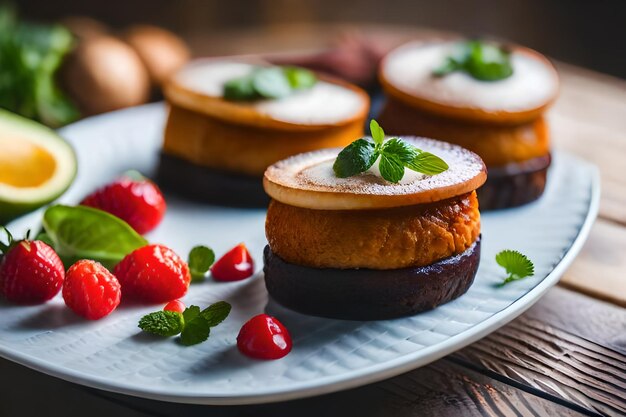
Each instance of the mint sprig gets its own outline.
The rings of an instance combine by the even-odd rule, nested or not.
[[[333,171],[338,178],[346,178],[367,171],[380,157],[379,168],[382,177],[389,182],[398,183],[404,176],[405,167],[427,175],[435,175],[445,171],[449,168],[446,162],[432,153],[426,152],[398,138],[392,138],[386,141],[384,130],[375,120],[371,120],[370,127],[372,141],[362,138],[351,143],[339,153],[333,165]]]
[[[192,281],[200,281],[205,278],[215,260],[215,254],[213,250],[205,246],[195,246],[190,252],[188,258],[188,265],[191,273]]]
[[[513,68],[511,62],[511,51],[504,47],[476,40],[472,40],[458,44],[453,53],[447,57],[443,64],[437,68],[433,70],[432,74],[437,77],[441,77],[456,71],[463,71],[479,81],[495,81],[504,79],[510,77],[513,73]]]
[[[276,99],[288,96],[298,90],[309,89],[317,82],[317,78],[313,72],[304,68],[289,66],[290,67],[271,66],[273,67],[257,67],[248,75],[232,79],[225,83],[223,89],[223,95],[225,99],[239,101],[248,101],[262,99]]]
[[[500,285],[504,285],[510,282],[522,279],[534,275],[534,265],[530,259],[526,255],[514,250],[503,250],[496,255],[495,259],[498,264],[503,267],[508,275]]]
[[[138,325],[143,331],[160,336],[169,337],[180,334],[180,340],[181,344],[188,346],[200,343],[206,341],[209,337],[211,328],[216,326],[225,320],[231,311],[231,307],[229,303],[222,301],[213,304],[201,311],[198,306],[192,305],[185,309],[182,313],[171,311],[159,311],[147,314],[140,319]]]

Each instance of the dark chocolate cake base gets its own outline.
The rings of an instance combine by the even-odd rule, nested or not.
[[[319,269],[287,263],[272,252],[268,245],[264,249],[264,269],[266,286],[271,297],[283,306],[301,313],[330,318],[356,320],[378,320],[406,316],[434,308],[458,297],[466,292],[473,282],[479,265],[480,255],[480,238],[463,253],[439,261],[427,266],[389,270],[355,269]]]
[[[239,207],[267,207],[270,198],[264,192],[261,177],[236,174],[207,168],[161,152],[156,180],[158,185],[165,191],[196,201],[219,205]]]
[[[495,210],[520,206],[536,200],[543,194],[547,180],[547,172],[551,162],[550,154],[542,157],[534,158],[521,163],[513,163],[500,167],[488,167],[488,177],[486,182],[477,192],[481,211]]]

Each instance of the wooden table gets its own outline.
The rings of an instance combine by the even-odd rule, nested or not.
[[[576,153],[594,162],[601,168],[603,189],[599,218],[584,249],[557,287],[553,289],[530,310],[497,332],[458,352],[424,367],[383,382],[339,393],[285,403],[240,407],[210,407],[173,404],[133,398],[86,388],[43,375],[5,360],[0,360],[0,374],[3,380],[0,395],[0,416],[24,416],[49,414],[56,415],[76,415],[129,417],[148,416],[283,416],[358,415],[362,417],[387,416],[531,416],[626,415],[626,174],[626,82],[566,65],[559,65],[563,83],[561,97],[549,115],[556,147]],[[280,43],[281,33],[273,33],[264,42],[257,36],[251,36],[251,43],[227,39],[241,48],[235,52],[249,52],[240,45],[254,46]],[[300,41],[310,47],[315,41],[305,38]],[[227,48],[223,42],[218,48]]]

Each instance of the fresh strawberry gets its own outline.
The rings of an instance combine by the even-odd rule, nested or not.
[[[114,272],[121,284],[124,296],[142,301],[154,303],[163,303],[180,298],[186,294],[191,278],[188,266],[174,251],[162,245],[152,244],[138,249],[129,254],[115,267]]]
[[[241,353],[256,359],[278,359],[287,355],[292,350],[292,340],[290,335],[286,328],[277,319],[266,314],[259,314],[251,319],[243,325],[237,338],[237,346]]]
[[[28,240],[14,241],[11,235],[5,230],[9,238],[8,246],[0,243],[0,252],[4,254],[0,259],[0,293],[10,301],[22,304],[42,303],[54,297],[60,291],[65,275],[65,270],[62,262],[54,250],[42,241],[32,241]]]
[[[160,190],[153,182],[136,173],[128,173],[112,183],[96,191],[85,198],[80,204],[105,211],[120,218],[125,221],[136,231],[140,234],[144,234],[152,230],[161,222],[166,210],[166,203]]]
[[[211,268],[211,274],[214,279],[218,281],[238,281],[252,276],[254,272],[254,262],[246,247],[243,243],[241,243],[222,256],[219,260],[215,262]]]
[[[165,311],[171,311],[181,313],[183,313],[186,308],[185,304],[183,303],[179,300],[172,300],[168,304],[167,303],[163,309]]]
[[[119,304],[121,296],[120,285],[115,276],[99,263],[91,260],[80,260],[70,267],[67,272],[62,294],[67,306],[77,314],[89,320],[96,320],[106,316],[112,312]]]

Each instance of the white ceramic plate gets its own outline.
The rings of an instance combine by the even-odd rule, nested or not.
[[[218,300],[227,300],[234,306],[231,316],[213,331],[207,342],[191,347],[182,347],[173,339],[156,339],[141,333],[137,327],[138,318],[159,307],[121,307],[105,319],[95,322],[81,320],[66,309],[60,296],[45,305],[28,307],[0,304],[0,355],[21,364],[70,381],[115,392],[168,401],[211,404],[241,404],[277,401],[315,395],[358,386],[387,378],[426,364],[463,347],[497,329],[526,310],[557,281],[579,250],[597,213],[599,196],[599,178],[595,167],[568,154],[556,152],[546,195],[538,202],[527,207],[483,215],[483,241],[481,265],[474,284],[464,296],[432,311],[408,318],[374,322],[337,321],[304,316],[286,310],[268,300],[261,272],[251,279],[234,283],[208,282],[192,286],[184,302],[204,306]],[[74,204],[90,191],[131,168],[150,173],[155,169],[165,112],[161,105],[150,105],[88,119],[63,129],[62,133],[76,148],[80,164],[78,179],[61,201]],[[211,207],[168,198],[169,209],[163,224],[148,238],[152,241],[165,243],[185,255],[191,247],[200,243],[212,246],[218,255],[243,240],[251,250],[260,270],[264,244],[264,211]],[[242,322],[264,311],[276,316],[289,328],[294,339],[294,350],[282,360],[263,362],[246,359],[236,350],[235,339]],[[505,248],[517,249],[527,254],[536,264],[536,276],[500,288],[495,285],[503,279],[503,271],[495,264],[494,254]],[[42,213],[34,213],[10,225],[17,236],[29,227],[37,227]]]

